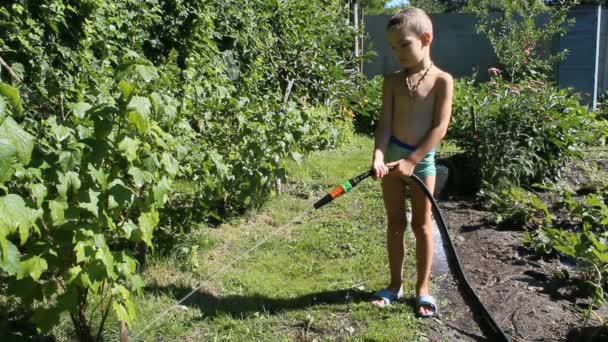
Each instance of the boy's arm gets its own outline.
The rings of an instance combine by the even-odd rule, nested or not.
[[[384,154],[388,145],[390,137],[392,133],[393,100],[393,91],[391,81],[391,75],[385,75],[383,80],[382,97],[382,113],[375,130],[375,144],[373,156],[373,161],[384,161]]]
[[[453,77],[446,73],[437,79],[437,94],[434,105],[433,116],[433,121],[431,129],[427,135],[422,140],[415,151],[408,156],[407,159],[416,165],[426,154],[438,144],[447,132],[452,112],[453,88]]]

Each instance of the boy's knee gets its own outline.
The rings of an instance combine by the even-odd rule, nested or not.
[[[406,223],[407,223],[406,218],[402,215],[389,215],[387,218],[388,227],[391,228],[398,228],[405,229]]]
[[[404,235],[406,227],[406,221],[404,220],[389,220],[388,225],[388,234],[391,236],[396,236],[396,237]]]
[[[417,236],[421,234],[432,234],[432,222],[421,221],[419,222],[412,222],[412,226],[411,227],[415,235]]]

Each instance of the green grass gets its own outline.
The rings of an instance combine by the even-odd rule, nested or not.
[[[230,221],[217,228],[200,228],[169,257],[153,257],[143,276],[147,286],[142,296],[136,298],[137,318],[131,330],[131,336],[137,334],[160,314],[193,289],[198,290],[178,308],[171,311],[157,324],[139,336],[146,341],[314,341],[346,340],[351,341],[408,341],[425,340],[425,322],[415,319],[411,303],[401,303],[385,309],[378,309],[369,303],[370,295],[389,281],[385,241],[385,218],[379,183],[369,180],[362,183],[350,193],[318,211],[310,212],[292,225],[284,226],[304,212],[333,186],[367,169],[370,165],[373,142],[370,138],[356,137],[348,147],[311,154],[300,164],[288,162],[289,176],[283,193],[272,198],[256,211]],[[404,275],[406,279],[404,289],[406,296],[413,297],[415,276],[413,250],[408,248]],[[233,260],[281,227],[280,232],[237,263],[228,267]],[[110,340],[116,340],[116,320],[110,317],[106,337]],[[196,245],[197,254],[188,253]],[[192,254],[199,266],[193,267]]]

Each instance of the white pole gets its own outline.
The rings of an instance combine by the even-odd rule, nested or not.
[[[598,93],[599,75],[599,67],[601,35],[602,5],[598,5],[597,10],[597,23],[596,28],[597,26],[596,39],[596,48],[594,78],[593,100],[592,105],[592,109],[594,112],[597,108]]]
[[[356,34],[355,35],[355,57],[358,57],[359,55],[359,15],[358,11],[359,7],[359,1],[355,0],[354,5],[354,26]]]

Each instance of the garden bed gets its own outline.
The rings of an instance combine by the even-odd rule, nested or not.
[[[601,324],[598,316],[605,319],[608,313],[607,307],[600,309],[587,320],[583,314],[590,305],[588,299],[581,296],[579,287],[571,281],[582,270],[570,260],[563,257],[540,257],[531,249],[523,246],[524,228],[506,223],[496,224],[492,213],[483,209],[474,199],[452,196],[440,203],[450,230],[451,235],[467,278],[495,320],[507,334],[517,341],[540,340],[595,341],[605,340],[607,332],[597,334],[594,339],[590,339]],[[443,299],[441,324],[431,324],[431,337],[453,340],[479,340],[484,338],[467,305],[458,291],[453,278],[449,276],[435,280],[439,288],[439,298]],[[593,180],[603,177],[597,170],[606,170],[607,158],[596,158],[597,169],[573,162],[562,172],[564,178],[561,185],[570,187],[582,196],[593,184]],[[569,219],[563,211],[553,210],[557,199],[551,191],[537,194],[556,214],[555,220],[566,223]]]

